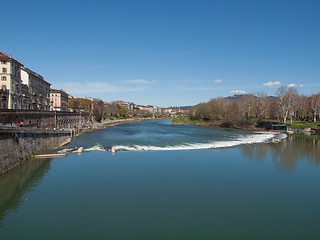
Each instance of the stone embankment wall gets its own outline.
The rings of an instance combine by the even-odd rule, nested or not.
[[[0,114],[0,125],[14,127],[14,126],[18,127],[22,121],[25,127],[46,128],[54,128],[58,129],[63,128],[72,128],[76,126],[80,127],[81,126],[89,124],[93,122],[93,115],[90,115],[90,113],[84,112],[77,113],[73,112],[60,112],[46,111],[24,110],[1,109]]]
[[[0,175],[14,167],[20,164],[20,162],[29,158],[34,154],[45,151],[46,150],[50,150],[67,142],[71,140],[72,133],[69,131],[58,130],[28,129],[24,129],[0,129]]]

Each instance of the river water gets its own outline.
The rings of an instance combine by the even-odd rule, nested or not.
[[[65,147],[83,146],[85,150],[81,155],[75,154],[60,158],[29,161],[0,177],[0,239],[194,239],[320,239],[320,143],[319,136],[295,136],[258,134],[188,125],[172,125],[169,120],[159,120],[124,124],[84,134]],[[283,139],[282,143],[272,143],[272,138]],[[112,146],[117,150],[114,156],[108,151]]]

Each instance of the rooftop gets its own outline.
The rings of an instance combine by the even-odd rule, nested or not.
[[[31,74],[37,77],[42,79],[42,80],[50,85],[51,85],[51,84],[44,80],[44,78],[39,74],[27,68],[23,67],[22,66],[22,70],[26,71],[28,74]]]
[[[22,64],[15,59],[8,55],[0,51],[0,60],[11,60],[16,62],[22,66],[24,65]]]
[[[55,89],[50,89],[50,93],[58,93],[67,94],[64,90],[60,89],[61,90]]]

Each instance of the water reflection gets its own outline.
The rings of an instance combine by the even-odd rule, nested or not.
[[[294,170],[298,161],[307,159],[309,164],[319,166],[320,162],[320,135],[304,135],[293,135],[283,141],[283,142],[275,144],[271,143],[267,144],[252,145],[248,145],[242,146],[242,151],[244,155],[250,158],[255,161],[265,161],[269,153],[272,155],[273,162],[275,166],[278,170],[283,170],[290,171]]]
[[[24,200],[23,196],[39,183],[43,177],[46,172],[50,169],[50,165],[51,159],[47,159],[35,160],[37,159],[28,161],[22,165],[0,176],[0,227],[3,220],[4,216],[11,212],[16,211],[21,204]]]

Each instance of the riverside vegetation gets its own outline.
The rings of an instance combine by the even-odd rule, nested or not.
[[[173,123],[191,123],[199,125],[224,127],[231,128],[253,129],[259,126],[259,122],[265,120],[272,121],[276,121],[283,124],[287,124],[293,127],[299,127],[320,128],[319,120],[320,102],[320,93],[309,96],[299,95],[295,88],[289,88],[282,86],[277,91],[275,97],[268,97],[265,93],[259,92],[255,94],[251,94],[241,95],[240,97],[220,98],[211,99],[209,102],[199,104],[190,109],[188,117],[179,116],[179,117],[173,119]],[[286,123],[289,118],[290,123]]]
[[[116,103],[112,103],[109,105],[105,105],[102,100],[98,99],[96,99],[93,101],[88,99],[82,98],[73,98],[68,101],[68,108],[71,108],[75,112],[85,111],[94,113],[95,119],[98,122],[105,119],[115,120],[113,119],[124,119],[128,118],[137,117],[148,118],[153,116],[156,117],[162,117],[159,115],[154,115],[150,112],[145,110],[136,110],[133,115],[129,114],[129,112],[127,108]]]

